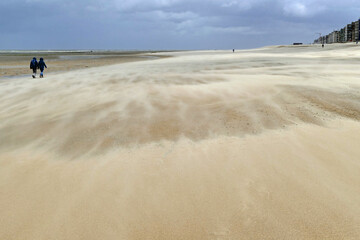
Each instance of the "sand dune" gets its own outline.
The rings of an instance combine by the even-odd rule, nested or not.
[[[170,53],[174,57],[140,62],[134,62],[49,75],[43,79],[7,79],[0,82],[0,239],[357,239],[360,235],[360,87],[359,78],[360,49],[355,45],[333,45],[323,49],[317,46],[294,47],[280,46],[234,52],[227,51],[205,51]]]

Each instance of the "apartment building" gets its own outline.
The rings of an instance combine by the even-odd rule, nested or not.
[[[314,43],[317,44],[328,43],[326,44],[337,43],[342,43],[360,41],[360,19],[358,20],[346,25],[345,27],[339,30],[336,30],[329,34],[318,38],[314,40]]]

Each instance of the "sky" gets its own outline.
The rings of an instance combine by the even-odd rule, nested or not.
[[[167,50],[238,49],[254,48],[263,46],[289,44],[296,42],[310,43],[321,34],[325,35],[350,23],[360,18],[360,2],[351,0],[214,0],[0,0],[0,50],[14,50],[87,49],[146,50]]]

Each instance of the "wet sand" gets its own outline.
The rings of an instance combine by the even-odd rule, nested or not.
[[[45,75],[58,72],[67,72],[72,70],[111,65],[120,63],[149,60],[155,58],[168,57],[164,55],[156,55],[157,52],[151,51],[32,51],[0,51],[0,78],[18,76],[24,76],[28,75],[31,76],[32,71],[29,67],[31,59],[35,56],[39,62],[40,57],[43,57],[48,67],[44,70]]]
[[[0,86],[0,239],[235,239],[357,239],[360,235],[360,77],[360,47],[347,44],[326,46],[325,50],[318,46],[278,46],[239,51],[205,51],[162,53],[173,57],[76,70],[60,74],[54,73],[43,79],[29,79],[17,78],[1,80]]]

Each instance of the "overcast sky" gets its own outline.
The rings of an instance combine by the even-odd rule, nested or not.
[[[290,44],[294,42],[310,43],[317,37],[316,32],[326,34],[335,29],[339,29],[360,17],[360,1],[350,0],[249,0],[245,1],[239,0],[0,0],[0,49],[130,49],[134,50],[149,49],[157,50],[176,49],[236,49],[250,48],[268,45]]]

